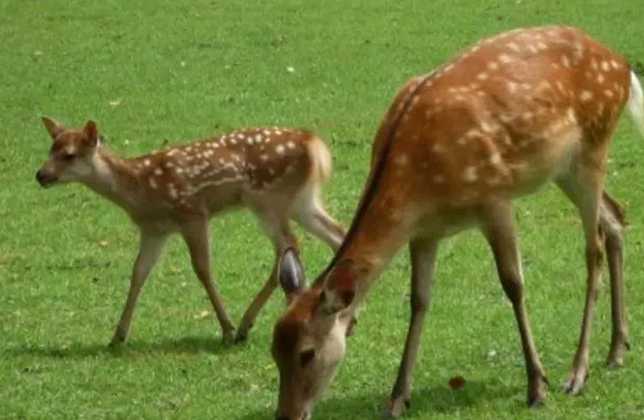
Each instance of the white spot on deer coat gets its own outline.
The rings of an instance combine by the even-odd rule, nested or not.
[[[500,54],[498,58],[498,59],[501,63],[505,63],[505,64],[509,63],[513,61],[513,59],[510,55],[506,54]]]
[[[567,55],[562,55],[561,57],[561,61],[562,65],[566,68],[570,68],[570,60]]]
[[[475,167],[471,166],[469,166],[465,168],[463,175],[463,180],[466,182],[470,183],[475,182],[478,178],[477,172]]]
[[[275,147],[275,152],[280,155],[283,155],[285,151],[285,149],[283,145],[280,144]]]

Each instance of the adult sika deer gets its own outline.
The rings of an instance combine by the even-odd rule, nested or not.
[[[291,217],[334,249],[338,249],[345,232],[325,211],[320,196],[322,184],[329,178],[331,171],[331,157],[323,141],[310,133],[294,129],[262,128],[237,131],[222,136],[168,149],[132,159],[122,159],[111,153],[103,143],[94,122],[90,121],[81,129],[68,129],[48,117],[42,119],[53,141],[48,159],[37,173],[37,180],[44,188],[59,183],[74,181],[80,182],[124,209],[140,229],[140,249],[134,265],[126,304],[111,343],[115,345],[126,341],[137,299],[145,281],[159,257],[167,237],[174,232],[180,233],[188,246],[194,271],[204,287],[213,306],[225,340],[244,340],[258,313],[277,285],[276,268],[280,255],[286,250],[298,246],[289,226]],[[236,335],[219,293],[213,283],[211,271],[208,220],[212,215],[236,207],[244,207],[253,211],[274,245],[276,256],[273,271],[263,287],[246,310]]]
[[[280,280],[290,305],[275,326],[272,353],[280,373],[277,419],[299,420],[308,418],[317,399],[329,383],[345,353],[345,331],[357,306],[396,252],[408,242],[411,256],[411,319],[401,363],[387,411],[390,416],[399,416],[410,402],[412,373],[418,349],[424,316],[428,306],[437,247],[441,239],[469,227],[478,227],[487,240],[495,259],[501,284],[513,307],[526,364],[528,383],[527,395],[530,406],[544,401],[547,379],[534,342],[524,301],[522,270],[512,214],[512,199],[531,193],[548,182],[554,182],[579,209],[586,246],[587,290],[580,340],[565,390],[573,394],[580,392],[588,375],[589,341],[593,308],[597,294],[602,244],[606,248],[611,277],[613,333],[608,362],[620,366],[628,344],[622,280],[622,210],[603,190],[608,146],[625,101],[644,135],[644,103],[641,86],[626,61],[576,28],[548,27],[516,30],[485,39],[429,75],[411,79],[398,94],[380,126],[374,142],[371,171],[350,230],[329,266],[308,289],[303,286],[296,254],[286,251],[280,265]]]

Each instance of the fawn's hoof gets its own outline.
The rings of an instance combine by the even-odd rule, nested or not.
[[[234,338],[234,344],[241,344],[246,342],[248,338],[248,331],[238,330]]]
[[[387,407],[384,413],[384,418],[398,418],[402,416],[406,410],[410,408],[411,402],[410,397],[406,396],[401,396],[389,400]]]
[[[233,344],[236,340],[235,329],[230,329],[232,330],[227,330],[223,332],[223,334],[222,339],[225,344]]]
[[[122,333],[118,331],[114,334],[114,335],[109,344],[108,345],[109,348],[118,348],[122,346],[126,343],[127,339],[127,334]]]

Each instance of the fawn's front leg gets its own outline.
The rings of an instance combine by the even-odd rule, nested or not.
[[[109,346],[116,346],[125,342],[127,339],[134,310],[141,290],[152,269],[158,260],[166,240],[167,236],[163,234],[152,233],[142,230],[140,234],[140,245],[139,252],[134,264],[127,300],[120,319]]]
[[[271,274],[261,289],[247,308],[240,323],[235,340],[237,342],[242,342],[246,340],[249,332],[253,325],[258,314],[270,297],[277,286],[277,271],[280,259],[283,253],[287,248],[292,247],[297,248],[297,241],[290,229],[288,219],[284,218],[283,214],[275,214],[283,212],[272,212],[255,210],[261,222],[263,228],[272,241],[275,251],[275,258]]]
[[[204,217],[189,221],[182,225],[181,233],[188,247],[190,253],[192,265],[195,272],[200,281],[206,290],[209,299],[214,309],[221,328],[224,341],[229,342],[233,341],[235,328],[226,311],[224,306],[222,297],[214,285],[211,272],[210,261],[210,244],[208,219]]]

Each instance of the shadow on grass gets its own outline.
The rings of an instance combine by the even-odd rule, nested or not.
[[[496,382],[475,382],[469,381],[463,389],[455,391],[446,386],[413,390],[410,408],[406,411],[406,415],[412,418],[425,418],[437,413],[446,414],[456,414],[468,409],[473,409],[481,403],[488,404],[498,399],[507,400],[526,391],[520,387],[507,385]],[[314,417],[328,419],[363,418],[383,418],[387,401],[384,389],[382,394],[353,394],[349,396],[334,395],[318,403],[314,412]],[[249,413],[237,418],[241,420],[274,420],[273,408],[266,410]],[[526,405],[517,400],[515,405],[519,408]]]
[[[226,344],[217,339],[198,337],[186,337],[175,340],[167,339],[162,341],[148,342],[133,340],[123,345],[116,347],[110,347],[106,344],[94,344],[88,345],[76,343],[66,347],[44,346],[30,346],[16,347],[8,352],[22,356],[29,355],[38,357],[80,359],[99,356],[124,357],[156,353],[167,354],[217,354],[232,353],[243,350],[244,345],[236,345]]]

